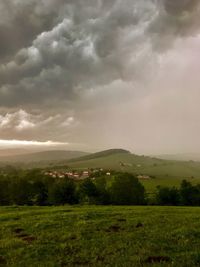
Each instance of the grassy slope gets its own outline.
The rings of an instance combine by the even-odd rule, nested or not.
[[[112,156],[116,154],[120,154],[123,155],[128,154],[132,154],[128,151],[123,149],[110,149],[108,150],[102,151],[94,153],[84,156],[70,160],[68,161],[71,162],[78,162],[83,161],[92,160],[105,157]]]
[[[168,177],[166,176],[175,177],[181,177],[185,178],[193,176],[200,179],[200,163],[196,162],[184,162],[163,160],[159,159],[125,153],[120,153],[98,158],[96,158],[89,160],[74,161],[69,162],[69,166],[76,168],[101,167],[107,169],[112,169],[121,171],[121,170],[139,174],[145,174],[162,177]],[[119,166],[121,161],[126,165],[123,167]]]
[[[94,168],[98,167],[107,169],[111,169],[115,170],[120,171],[130,172],[134,174],[144,174],[154,176],[155,178],[148,181],[143,181],[146,188],[150,191],[154,190],[157,185],[172,186],[178,186],[183,179],[187,179],[194,183],[200,182],[200,162],[190,162],[174,161],[164,160],[142,156],[139,156],[127,153],[116,153],[108,156],[94,158],[89,160],[75,161],[71,161],[68,165],[72,168]],[[120,167],[120,162],[126,163],[124,167]]]
[[[191,267],[200,265],[200,253],[198,248],[200,240],[200,208],[170,207],[113,207],[109,206],[105,207],[66,207],[48,207],[44,208],[30,207],[18,207],[0,208],[0,265],[13,267],[40,266],[56,267],[67,266],[136,266],[189,266]],[[151,265],[144,263],[152,256],[162,256],[168,257],[169,262],[155,265]],[[142,223],[141,227],[136,227],[138,223]],[[20,228],[22,233],[16,233]]]

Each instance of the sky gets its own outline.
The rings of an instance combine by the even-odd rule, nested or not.
[[[94,151],[112,148],[124,148],[139,154],[158,154],[200,152],[200,74],[200,5],[199,0],[30,0],[0,0],[0,148],[27,147],[55,148],[88,151]]]

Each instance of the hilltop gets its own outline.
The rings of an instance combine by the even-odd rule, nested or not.
[[[121,149],[108,149],[110,150],[106,150],[94,153],[81,157],[70,160],[70,162],[74,162],[85,161],[101,158],[109,156],[112,156],[118,154],[131,154],[131,152],[127,150]]]

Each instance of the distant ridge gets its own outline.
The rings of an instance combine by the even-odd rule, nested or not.
[[[50,151],[46,151],[30,153],[23,154],[19,155],[7,156],[0,156],[0,162],[15,162],[19,163],[42,162],[52,162],[56,161],[67,160],[88,155],[90,153],[79,151],[74,151],[56,150],[52,150]]]
[[[84,161],[100,158],[113,155],[118,154],[131,154],[131,152],[127,150],[123,149],[108,149],[110,150],[106,150],[102,151],[87,155],[82,157],[76,158],[69,160],[69,162],[73,162]]]
[[[170,160],[187,161],[200,161],[200,153],[181,153],[183,154],[179,153],[181,154],[168,154],[158,155],[155,157],[166,160]]]

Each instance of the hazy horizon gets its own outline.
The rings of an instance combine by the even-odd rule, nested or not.
[[[90,0],[83,1],[61,0],[2,0],[0,6],[0,149],[29,149],[48,150],[52,149],[75,150],[93,152],[111,148],[123,148],[137,154],[159,154],[200,153],[200,125],[199,121],[200,77],[199,73],[200,65],[200,3],[196,0]]]

